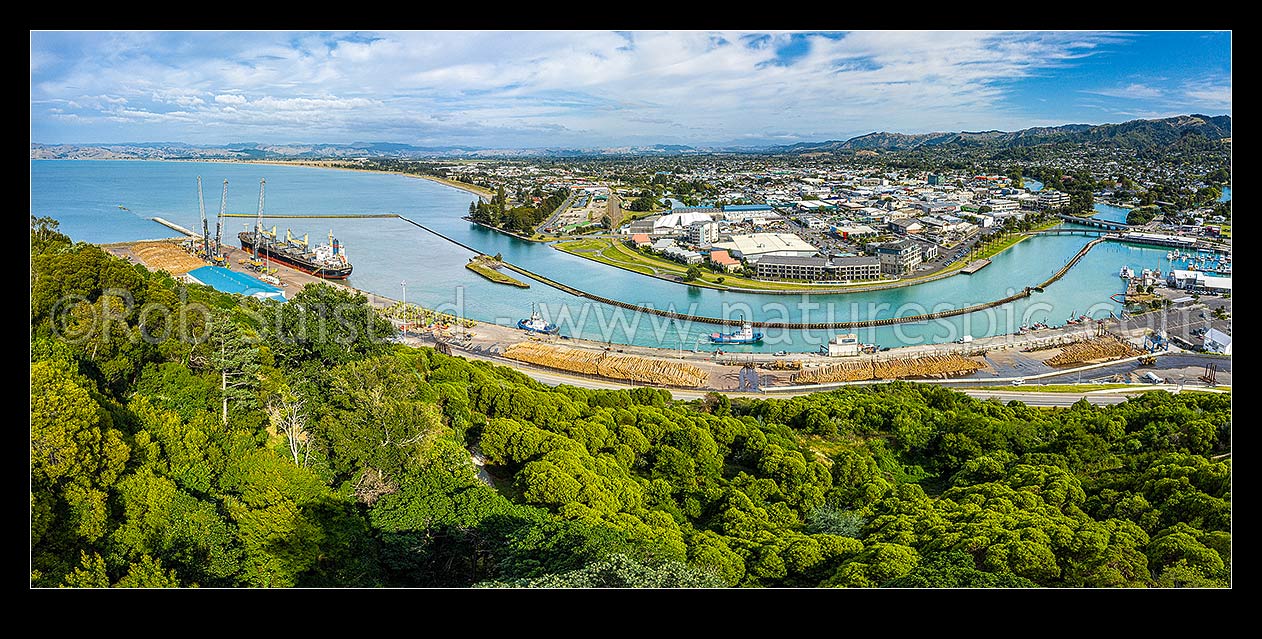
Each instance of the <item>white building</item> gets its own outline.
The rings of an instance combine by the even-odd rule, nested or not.
[[[861,351],[861,345],[856,334],[852,333],[847,333],[834,336],[828,345],[828,356],[833,357],[837,357],[858,356]]]
[[[718,223],[711,220],[694,222],[685,229],[685,239],[690,243],[696,246],[703,246],[711,244],[718,239]]]
[[[994,198],[986,200],[985,205],[990,207],[993,212],[1004,212],[1015,211],[1020,208],[1020,203],[1014,200]]]
[[[754,263],[761,257],[765,255],[779,255],[809,257],[817,254],[817,249],[794,234],[784,233],[756,233],[752,234],[733,235],[729,241],[713,243],[715,248],[726,249],[735,257]]]
[[[1231,336],[1211,327],[1206,333],[1204,337],[1204,346],[1207,351],[1228,355],[1232,355],[1232,340]]]

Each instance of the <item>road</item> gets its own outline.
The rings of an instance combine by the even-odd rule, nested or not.
[[[1124,402],[1129,397],[1120,393],[1070,393],[1003,391],[958,388],[952,389],[980,399],[996,398],[1002,402],[1016,400],[1032,406],[1069,406],[1082,399],[1097,405],[1110,405]],[[550,386],[566,384],[582,388],[612,390],[639,387],[636,385],[610,380],[568,375],[560,372],[536,368],[498,358],[481,356],[462,351],[454,351],[455,355],[469,359],[476,359],[510,367],[534,379]],[[728,397],[748,397],[765,399],[771,397],[790,397],[810,394],[817,391],[805,391],[774,393],[741,393],[722,391]],[[676,400],[690,400],[703,398],[710,390],[668,389]]]

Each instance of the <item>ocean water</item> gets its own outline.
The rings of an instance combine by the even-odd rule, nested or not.
[[[690,287],[642,276],[481,228],[460,219],[476,196],[435,182],[398,175],[286,166],[196,162],[118,161],[31,161],[31,214],[55,216],[73,239],[102,243],[175,236],[174,232],[147,219],[156,215],[191,229],[200,227],[195,178],[201,176],[212,234],[223,180],[230,180],[228,212],[254,214],[258,207],[259,178],[266,178],[265,214],[399,213],[463,243],[573,287],[618,300],[711,317],[817,322],[905,316],[962,307],[1001,298],[1045,280],[1091,239],[1083,236],[1044,236],[1028,239],[995,258],[992,264],[973,275],[960,275],[916,286],[873,292],[806,296],[735,293]],[[541,303],[546,318],[562,326],[562,334],[610,342],[705,350],[705,336],[719,329],[715,325],[671,320],[595,303],[532,281],[530,290],[489,283],[463,266],[473,253],[400,220],[277,219],[265,223],[322,241],[331,230],[344,244],[355,269],[349,283],[362,290],[399,299],[406,293],[407,301],[481,320],[510,325],[529,314],[532,303]],[[997,309],[933,321],[857,330],[862,341],[888,346],[955,341],[964,335],[977,337],[1012,332],[1021,324],[1042,321],[1055,326],[1080,313],[1102,318],[1121,309],[1109,296],[1125,290],[1117,273],[1123,264],[1137,270],[1166,267],[1165,250],[1106,242],[1095,248],[1061,280],[1039,293]],[[723,347],[725,351],[814,351],[837,331],[768,329],[763,345]],[[224,236],[236,246],[236,235],[253,220],[226,218]]]

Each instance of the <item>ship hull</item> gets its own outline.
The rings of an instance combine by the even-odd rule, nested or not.
[[[762,342],[763,336],[761,333],[755,333],[753,337],[747,338],[743,337],[717,336],[710,336],[711,342],[717,344],[753,344]]]
[[[544,334],[556,334],[559,332],[559,328],[550,324],[545,328],[541,329],[530,325],[528,320],[524,319],[518,322],[517,327],[523,330]]]
[[[336,280],[345,280],[352,274],[353,266],[349,264],[337,267],[330,267],[316,263],[299,256],[284,252],[274,250],[265,244],[260,247],[259,253],[270,261],[276,262],[323,279]],[[243,251],[254,252],[253,234],[244,232],[238,235]]]

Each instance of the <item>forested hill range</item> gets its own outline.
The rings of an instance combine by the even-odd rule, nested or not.
[[[596,390],[542,384],[517,371],[379,339],[394,332],[361,295],[324,284],[309,285],[286,303],[230,295],[145,269],[59,233],[56,219],[31,219],[30,433],[30,582],[33,587],[455,587],[723,587],[1231,587],[1231,397],[1219,394],[1150,392],[1115,406],[1046,409],[972,398],[940,386],[899,382],[784,399],[732,399],[719,394],[683,403],[662,389]],[[475,450],[486,461],[483,475],[470,459]]]
[[[876,132],[842,141],[803,143],[773,148],[768,151],[780,153],[814,153],[827,152],[842,153],[864,151],[903,151],[933,147],[979,147],[1002,148],[1057,143],[1098,143],[1139,150],[1174,144],[1187,135],[1198,134],[1209,140],[1231,140],[1231,116],[1209,116],[1194,114],[1155,120],[1135,120],[1117,124],[1090,125],[1086,124],[1069,124],[1053,127],[1038,127],[1009,132],[995,130],[978,132],[939,132],[920,134]]]
[[[46,144],[31,142],[29,159],[97,159],[262,160],[360,158],[474,158],[519,157],[558,158],[695,155],[709,153],[751,153],[780,154],[886,152],[932,149],[972,148],[1001,149],[1055,143],[1095,143],[1139,150],[1149,150],[1175,144],[1187,135],[1199,134],[1209,141],[1231,140],[1231,116],[1209,116],[1193,114],[1157,120],[1137,120],[1116,124],[1069,124],[1053,127],[1037,127],[1011,132],[998,131],[909,134],[885,132],[872,133],[842,141],[804,142],[786,146],[758,147],[713,146],[703,147],[667,144],[594,148],[492,149],[460,145],[427,146],[382,142],[357,142],[346,144],[271,144],[244,142],[219,145],[195,145],[173,142],[92,144]]]

